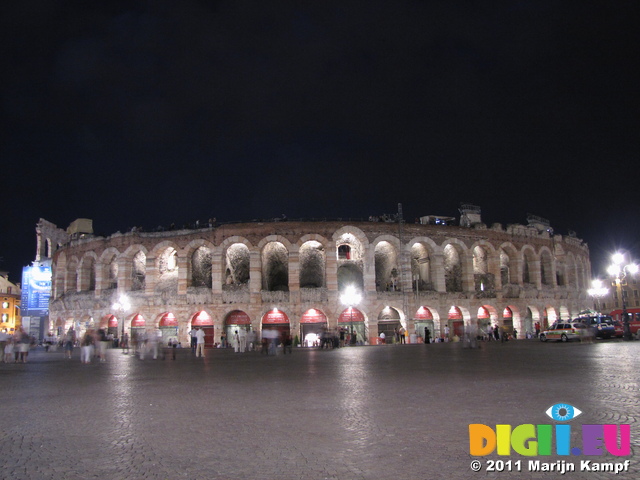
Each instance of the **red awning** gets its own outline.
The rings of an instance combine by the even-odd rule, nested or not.
[[[213,326],[213,320],[208,313],[204,311],[200,311],[192,317],[192,321],[191,322],[192,326]]]
[[[174,314],[170,312],[167,312],[162,315],[159,324],[160,327],[176,327],[178,326],[178,322]]]
[[[327,323],[327,319],[325,314],[322,311],[314,309],[309,309],[303,314],[301,318],[300,323]]]
[[[288,316],[283,312],[279,310],[272,310],[264,315],[262,319],[262,324],[285,324],[289,323]]]
[[[238,310],[234,310],[228,314],[226,319],[225,324],[230,325],[250,325],[251,323],[250,317],[245,312]]]
[[[360,322],[364,322],[365,320],[364,315],[357,309],[350,307],[342,312],[339,317],[338,320],[339,323]]]

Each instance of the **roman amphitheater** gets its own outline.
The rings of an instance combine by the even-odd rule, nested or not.
[[[412,341],[420,341],[426,326],[433,337],[461,336],[465,330],[482,332],[495,325],[522,338],[539,322],[543,326],[560,318],[568,319],[590,305],[585,289],[591,272],[588,245],[573,235],[556,235],[544,219],[528,218],[528,225],[482,224],[479,209],[462,210],[460,219],[433,216],[416,219],[416,223],[391,222],[373,218],[366,221],[259,221],[147,232],[138,230],[101,237],[92,234],[90,219],[84,233],[77,225],[65,231],[42,219],[37,228],[39,257],[48,249],[53,269],[53,289],[50,304],[50,329],[60,334],[73,325],[78,329],[106,327],[116,337],[125,331],[131,334],[144,330],[162,332],[163,338],[178,337],[183,344],[189,340],[189,331],[197,324],[205,329],[208,347],[220,342],[221,335],[242,327],[260,333],[264,328],[286,330],[304,346],[323,330],[341,327],[354,332],[359,343],[374,344],[382,331],[387,335],[404,326]]]

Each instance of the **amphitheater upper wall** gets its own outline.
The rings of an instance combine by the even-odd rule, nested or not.
[[[120,254],[133,251],[132,246],[140,246],[146,254],[153,255],[162,246],[173,246],[177,250],[194,249],[198,246],[221,249],[233,243],[244,243],[247,247],[255,249],[277,237],[292,250],[297,250],[306,240],[313,239],[328,247],[333,246],[338,232],[356,233],[365,248],[384,239],[391,240],[396,247],[401,241],[398,223],[372,222],[355,222],[345,223],[333,222],[276,222],[266,223],[258,222],[221,225],[217,227],[192,230],[177,230],[158,232],[137,232],[117,233],[107,237],[97,237],[74,240],[57,251],[54,258],[65,252],[65,257],[75,256],[79,259],[87,252],[95,252],[99,256],[108,249],[114,249]],[[536,255],[545,247],[555,254],[571,254],[577,258],[583,258],[588,261],[589,251],[586,243],[574,237],[556,235],[551,238],[547,232],[537,233],[530,227],[501,229],[495,226],[489,229],[434,225],[404,224],[402,228],[402,242],[405,248],[427,239],[432,246],[441,248],[455,239],[455,243],[468,249],[481,242],[496,250],[505,245],[510,245],[518,252],[527,246],[532,247]]]

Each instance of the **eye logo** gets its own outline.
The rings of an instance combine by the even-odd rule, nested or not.
[[[556,421],[561,421],[561,422],[573,420],[576,417],[580,415],[582,411],[575,407],[569,404],[565,403],[557,403],[548,408],[545,413],[551,418]]]

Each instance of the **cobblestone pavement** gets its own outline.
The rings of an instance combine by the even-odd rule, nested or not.
[[[28,364],[0,364],[0,438],[2,479],[86,479],[341,479],[408,479],[560,478],[581,479],[640,478],[640,420],[638,362],[640,342],[601,341],[591,344],[530,342],[484,343],[480,349],[464,349],[458,344],[352,347],[329,351],[295,349],[292,355],[262,356],[258,353],[235,354],[229,350],[208,351],[205,359],[195,359],[188,350],[180,350],[177,360],[143,360],[110,349],[107,363],[80,364],[78,350],[70,361],[60,352],[31,351]],[[538,456],[540,461],[574,463],[579,471],[580,460],[620,463],[630,459],[630,469],[617,475],[599,472],[538,473],[528,471],[529,458],[517,455],[480,457],[483,469],[475,474],[470,468],[468,425],[472,423],[495,424],[554,424],[543,412],[554,403],[568,402],[584,412],[571,423],[575,435],[583,424],[631,423],[632,457]],[[487,472],[488,460],[522,460],[521,472]],[[573,435],[572,447],[582,442]]]

